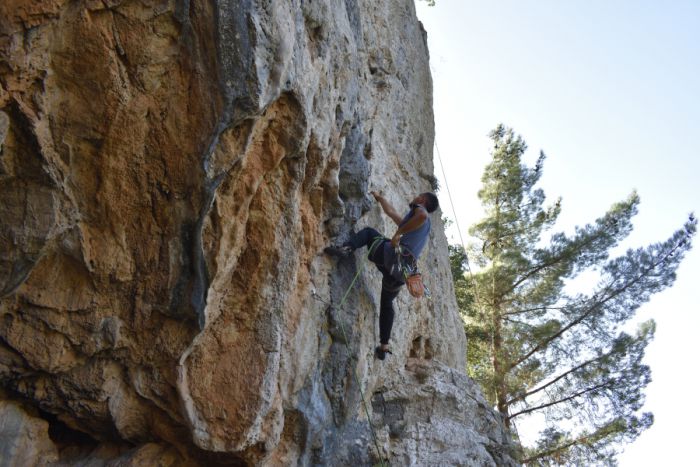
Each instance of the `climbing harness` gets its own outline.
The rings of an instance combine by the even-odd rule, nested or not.
[[[355,367],[352,372],[355,383],[359,389],[363,406],[369,425],[373,441],[379,460],[379,464],[383,467],[388,467],[383,458],[379,446],[374,428],[370,416],[364,392],[360,383]],[[340,311],[355,283],[362,272],[366,263],[367,262],[363,262],[355,275],[337,307],[321,299],[315,291],[312,291],[312,296],[318,300],[329,305],[330,307],[335,308]],[[374,249],[377,245],[384,241],[384,237],[376,237],[368,250],[368,261]],[[349,341],[342,320],[338,318],[338,321],[344,341],[347,347]]]

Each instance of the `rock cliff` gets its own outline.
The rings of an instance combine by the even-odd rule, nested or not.
[[[381,456],[393,465],[510,465],[508,436],[473,384],[464,375],[464,338],[451,284],[446,241],[437,212],[427,252],[421,260],[434,299],[418,301],[401,292],[392,340],[394,355],[382,363],[371,354],[378,339],[377,321],[380,274],[361,255],[335,262],[320,253],[326,244],[345,239],[351,231],[370,225],[389,234],[393,230],[367,191],[380,190],[398,207],[434,184],[432,97],[425,32],[416,18],[412,0],[45,0],[4,0],[0,8],[0,450],[5,465],[372,465],[380,460],[370,428],[374,427]],[[336,307],[359,269],[359,279],[342,309]],[[363,410],[364,393],[372,425]]]

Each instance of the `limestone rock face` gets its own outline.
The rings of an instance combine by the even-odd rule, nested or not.
[[[48,436],[48,422],[42,419],[30,416],[19,406],[7,401],[0,401],[0,457],[3,466],[22,467],[32,465],[43,465],[55,462],[58,458],[57,449]]]
[[[379,428],[378,436],[386,447],[393,465],[411,466],[466,465],[495,466],[518,465],[513,462],[509,436],[497,414],[490,408],[473,381],[462,372],[448,367],[439,361],[409,358],[405,366],[389,383],[376,389],[372,401],[374,412],[373,425]]]
[[[492,414],[479,399],[476,389],[460,372],[464,367],[464,337],[452,289],[446,241],[437,211],[429,245],[420,262],[434,299],[418,301],[401,292],[392,338],[394,355],[382,363],[372,358],[378,336],[379,273],[361,255],[338,261],[323,256],[322,248],[367,225],[391,235],[393,227],[367,192],[379,189],[398,207],[431,188],[433,131],[431,82],[425,36],[410,0],[216,0],[191,2],[180,0],[5,0],[0,6],[0,370],[3,411],[17,421],[14,433],[41,433],[42,442],[31,455],[43,462],[128,465],[232,464],[275,465],[373,464],[383,457],[398,465],[500,465],[509,463],[507,438]],[[373,446],[360,392],[365,393],[381,453]],[[358,270],[360,276],[342,308],[337,307]],[[381,411],[395,403],[404,419]],[[20,434],[0,447],[11,454]],[[21,412],[18,403],[30,405],[36,413]],[[415,449],[430,451],[429,458],[414,454]],[[430,406],[426,394],[441,402]]]

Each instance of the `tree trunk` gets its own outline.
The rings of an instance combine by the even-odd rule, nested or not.
[[[497,409],[504,419],[506,424],[506,428],[510,430],[510,421],[508,415],[508,394],[505,377],[505,373],[507,366],[503,360],[502,335],[502,324],[500,312],[500,303],[494,303],[493,326],[493,355],[492,359],[493,367]]]

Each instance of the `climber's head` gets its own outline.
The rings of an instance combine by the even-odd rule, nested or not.
[[[411,206],[416,205],[421,205],[430,213],[434,212],[438,208],[439,204],[437,196],[433,193],[429,192],[425,192],[417,196],[410,204]]]

